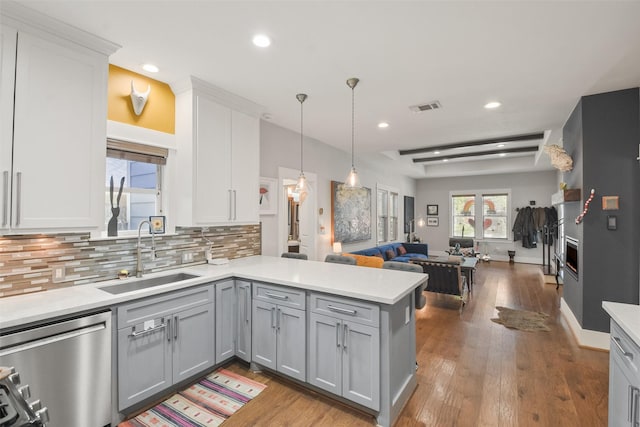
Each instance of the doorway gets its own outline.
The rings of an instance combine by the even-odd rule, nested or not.
[[[281,167],[279,171],[279,186],[282,195],[280,211],[284,214],[280,216],[278,230],[278,246],[281,252],[297,252],[306,254],[310,260],[315,260],[316,256],[317,192],[317,176],[313,173],[305,172],[309,186],[309,192],[306,198],[302,203],[294,197],[292,191],[295,186],[300,171]]]

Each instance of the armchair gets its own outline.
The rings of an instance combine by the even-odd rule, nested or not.
[[[466,277],[461,274],[461,268],[459,262],[443,262],[427,260],[414,260],[409,262],[419,265],[423,268],[423,272],[429,275],[426,290],[427,291],[452,295],[460,297],[461,303],[459,310],[461,312],[468,300],[468,296],[469,292]]]

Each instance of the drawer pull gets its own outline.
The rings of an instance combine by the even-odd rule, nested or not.
[[[286,295],[282,295],[274,294],[270,292],[265,292],[265,295],[270,298],[273,298],[281,300],[287,300],[290,298]]]
[[[132,333],[128,336],[132,337],[136,337],[148,334],[156,331],[165,328],[165,325],[166,324],[162,323],[158,325],[151,328],[140,331],[135,331],[135,327],[134,325],[133,330]]]
[[[334,306],[330,305],[328,305],[327,308],[331,311],[354,316],[357,314],[357,311]]]
[[[614,343],[622,354],[626,357],[630,359],[633,359],[633,353],[627,351],[622,347],[620,338],[616,337],[613,337],[613,341]]]

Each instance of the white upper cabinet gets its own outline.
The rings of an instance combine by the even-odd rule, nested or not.
[[[176,226],[202,226],[229,223],[255,223],[259,222],[258,205],[259,169],[259,119],[262,107],[192,77],[188,82],[172,86],[176,96],[176,139],[177,143],[175,185],[173,193],[178,201],[175,206]]]
[[[61,26],[67,40],[23,23],[37,18],[36,14],[14,7],[2,9],[2,54],[0,91],[2,96],[0,126],[0,164],[2,204],[0,215],[0,226],[2,233],[32,232],[71,229],[97,229],[103,224],[104,208],[104,174],[105,162],[108,53],[115,51],[115,45],[82,33],[80,38],[88,40],[86,46],[68,40],[75,40],[67,27]],[[13,21],[14,14],[22,19]]]

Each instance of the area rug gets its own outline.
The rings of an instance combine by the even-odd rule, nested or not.
[[[266,385],[254,381],[225,369],[219,369],[193,385],[130,420],[120,423],[118,427],[215,427],[220,425],[235,412],[265,389]]]
[[[545,323],[549,317],[549,315],[541,312],[536,312],[512,309],[504,307],[497,306],[498,314],[498,318],[492,318],[491,320],[496,323],[501,324],[508,328],[526,331],[550,331],[550,329]]]

